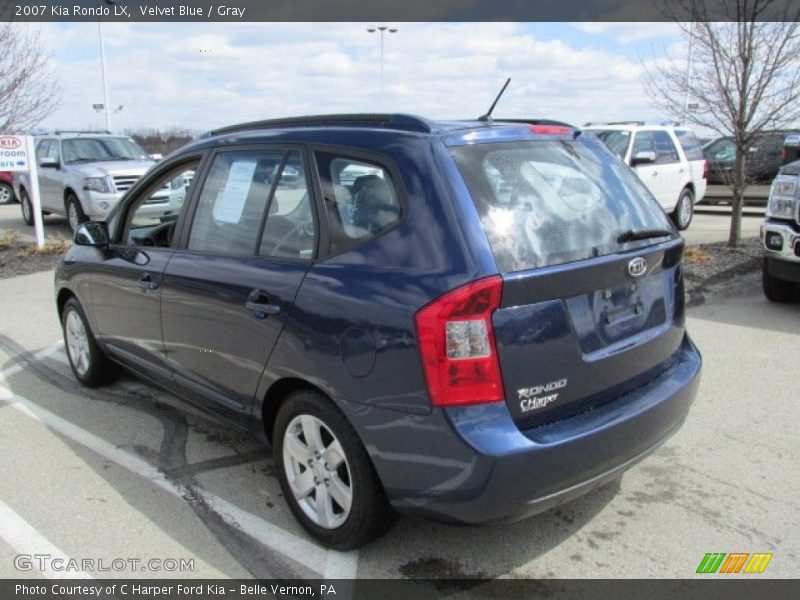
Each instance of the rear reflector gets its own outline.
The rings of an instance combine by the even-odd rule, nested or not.
[[[419,310],[415,317],[418,341],[430,398],[434,406],[464,405],[503,401],[504,393],[491,318],[492,314],[499,306],[502,293],[502,279],[498,276],[493,276],[460,287],[438,298]]]

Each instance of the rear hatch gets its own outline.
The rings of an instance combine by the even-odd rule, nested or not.
[[[633,172],[592,137],[576,135],[553,139],[543,136],[526,141],[475,143],[449,148],[469,189],[502,277],[502,297],[491,319],[507,406],[519,428],[527,428],[573,416],[618,398],[650,381],[657,372],[668,368],[684,337],[684,296],[680,264],[683,242],[654,199]]]

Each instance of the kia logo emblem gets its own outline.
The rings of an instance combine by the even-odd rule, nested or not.
[[[0,137],[0,148],[5,149],[15,149],[21,146],[21,139],[14,137]]]
[[[628,264],[628,272],[632,277],[637,278],[645,274],[647,270],[647,263],[645,259],[641,257],[638,257],[631,260]]]

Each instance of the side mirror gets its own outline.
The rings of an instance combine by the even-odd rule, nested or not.
[[[633,156],[631,160],[631,166],[635,167],[636,166],[642,164],[656,163],[656,153],[652,151],[640,151]]]
[[[74,243],[79,246],[100,247],[107,247],[110,241],[107,226],[105,222],[99,222],[89,221],[80,225],[75,232],[74,239]]]
[[[51,158],[43,158],[39,163],[40,168],[49,168],[60,169],[60,162]]]

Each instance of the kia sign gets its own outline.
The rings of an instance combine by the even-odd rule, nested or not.
[[[0,136],[0,171],[28,171],[30,167],[28,159],[28,151],[25,137],[21,136]]]

